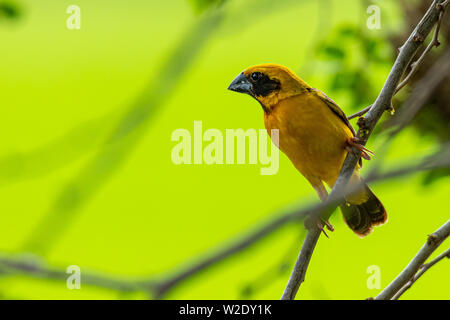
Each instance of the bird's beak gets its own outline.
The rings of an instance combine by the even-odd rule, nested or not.
[[[241,73],[232,81],[227,90],[231,90],[237,92],[244,93],[252,95],[252,85],[248,80],[244,74],[245,73]]]

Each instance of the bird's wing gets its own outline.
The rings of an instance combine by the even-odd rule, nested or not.
[[[331,99],[329,97],[319,90],[312,87],[309,91],[313,94],[320,98],[323,102],[324,101],[331,110],[334,113],[344,122],[351,131],[353,134],[353,136],[357,136],[354,129],[350,123],[342,109]]]
[[[320,98],[323,102],[324,101],[331,110],[334,113],[344,122],[353,134],[353,136],[357,136],[355,131],[342,109],[330,98],[325,94],[319,90],[314,88],[310,88],[308,91]],[[362,166],[362,158],[360,158],[358,162],[360,166],[361,168]]]

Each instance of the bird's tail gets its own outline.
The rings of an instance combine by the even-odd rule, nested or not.
[[[364,187],[355,194],[350,196],[345,204],[341,205],[341,210],[346,223],[359,237],[364,237],[371,233],[373,227],[375,226],[384,224],[387,220],[387,213],[382,203],[369,188],[365,183]],[[356,177],[359,181],[359,176]]]

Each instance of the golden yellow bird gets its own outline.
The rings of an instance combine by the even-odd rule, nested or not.
[[[324,182],[331,188],[334,186],[347,153],[351,150],[351,146],[357,146],[360,150],[363,158],[370,159],[367,149],[360,145],[355,137],[355,132],[344,113],[333,101],[320,91],[310,86],[285,66],[274,64],[261,64],[246,69],[233,80],[228,89],[234,91],[248,94],[257,100],[261,105],[264,112],[264,118],[265,126],[269,135],[272,129],[279,129],[279,149],[285,153],[300,173],[306,178],[316,191],[323,202],[328,195]],[[346,197],[346,203],[341,206],[342,213],[347,224],[356,234],[362,237],[370,233],[373,226],[381,225],[387,221],[387,214],[381,202],[365,183],[363,188]],[[349,181],[349,187],[361,181],[359,170],[361,166],[361,160]]]

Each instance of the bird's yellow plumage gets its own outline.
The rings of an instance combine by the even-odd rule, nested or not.
[[[259,101],[264,111],[264,117],[265,127],[270,135],[271,129],[279,129],[279,147],[288,157],[297,169],[312,185],[322,200],[326,199],[327,193],[324,183],[333,188],[350,145],[355,145],[354,137],[355,133],[344,113],[333,101],[320,91],[311,87],[286,67],[274,64],[264,64],[248,68],[233,81],[228,89],[249,94]],[[360,236],[367,235],[372,230],[372,226],[384,223],[388,219],[382,204],[367,186],[361,190],[347,197],[347,204],[341,207],[347,224]],[[349,184],[360,183],[359,169],[358,164]],[[363,149],[363,155],[368,156]]]

